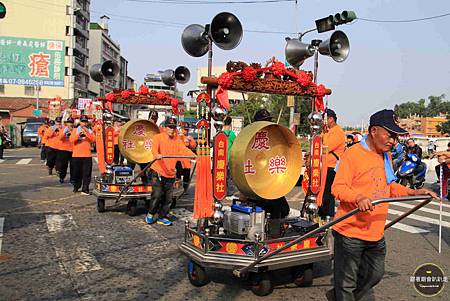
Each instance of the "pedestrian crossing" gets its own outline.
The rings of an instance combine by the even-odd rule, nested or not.
[[[37,165],[35,164],[41,165],[43,164],[40,159],[41,158],[25,158],[13,157],[9,157],[11,158],[0,159],[0,165],[13,165],[11,164],[18,165]]]

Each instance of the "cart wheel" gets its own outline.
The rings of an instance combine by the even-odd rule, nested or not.
[[[97,211],[100,213],[102,213],[106,211],[105,204],[105,199],[98,198],[97,201]]]
[[[270,274],[266,273],[261,273],[263,274],[255,274],[255,276],[252,282],[251,289],[251,290],[255,295],[260,296],[266,296],[272,293],[274,288],[271,279]]]
[[[187,268],[188,277],[190,282],[193,286],[200,287],[205,285],[209,283],[210,281],[206,273],[205,269],[191,260],[189,260]]]
[[[131,216],[136,216],[138,212],[137,212],[138,210],[137,205],[137,201],[135,200],[130,200],[128,203],[128,215]]]
[[[300,287],[307,287],[312,285],[313,283],[313,268],[312,264],[308,264],[310,265],[303,265],[295,268],[294,275],[294,284],[295,284]]]

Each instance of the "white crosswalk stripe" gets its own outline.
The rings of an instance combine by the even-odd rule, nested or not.
[[[5,160],[4,159],[0,159],[0,163],[3,163]]]
[[[438,206],[439,208],[440,204],[438,201],[437,201],[432,201],[426,206],[433,206],[431,205]],[[450,208],[450,202],[446,202],[444,201],[442,205],[444,209],[445,208]],[[421,201],[414,201],[418,203],[423,202]]]
[[[20,165],[24,165],[29,164],[32,160],[32,158],[28,158],[24,159],[20,159],[16,164]]]
[[[418,210],[420,211],[434,214],[439,215],[439,210],[438,210],[427,208],[428,205]],[[396,206],[410,209],[416,206],[413,205],[404,203],[394,203],[389,206]],[[443,216],[445,216],[450,217],[450,213],[443,210],[442,215]]]
[[[391,227],[397,229],[414,234],[423,233],[427,233],[430,231],[421,228],[408,225],[401,223],[396,223]],[[389,223],[390,221],[391,220],[387,220],[386,223]]]
[[[426,223],[430,224],[439,225],[439,218],[437,215],[436,218],[432,218],[416,214],[411,214],[406,217],[406,220],[410,219],[415,220]],[[405,212],[397,210],[393,209],[389,209],[388,212],[393,215],[401,215]],[[442,225],[443,227],[450,228],[450,222],[442,221]],[[420,209],[418,212],[420,213]]]
[[[2,245],[3,233],[3,227],[5,218],[4,217],[0,217],[0,256],[1,254]]]

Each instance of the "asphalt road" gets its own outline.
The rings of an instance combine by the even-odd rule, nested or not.
[[[249,289],[247,285],[226,272],[216,270],[208,271],[213,281],[205,287],[197,288],[192,286],[187,279],[186,268],[187,259],[180,253],[178,246],[183,238],[184,219],[191,215],[194,187],[180,200],[176,209],[174,226],[148,225],[144,222],[144,215],[130,217],[123,212],[123,207],[100,214],[96,212],[94,196],[73,195],[70,184],[59,184],[55,176],[48,176],[45,168],[40,162],[37,148],[6,150],[6,161],[0,161],[0,300],[260,300]],[[375,289],[376,300],[450,300],[450,287],[448,283],[440,295],[430,298],[424,298],[415,291],[409,278],[420,264],[431,262],[440,265],[445,275],[450,276],[450,202],[444,206],[442,252],[438,255],[438,202],[433,202],[386,233],[388,248],[385,278]],[[285,274],[278,275],[279,284],[271,295],[262,299],[267,300],[325,300],[325,292],[331,288],[330,282],[332,273],[329,261],[314,265],[315,280],[313,286],[306,288],[299,288],[285,280]],[[291,208],[299,210],[303,195],[298,188],[289,194]],[[390,211],[389,219],[409,209],[407,205],[392,205]]]

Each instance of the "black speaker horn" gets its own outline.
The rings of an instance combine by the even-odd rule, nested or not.
[[[176,82],[181,83],[179,84],[184,84],[188,82],[190,78],[190,72],[188,68],[184,66],[180,66],[175,69],[176,70],[168,69],[166,70],[162,73],[161,78],[164,84],[168,86],[174,86]]]
[[[194,57],[200,57],[207,53],[209,44],[208,37],[208,33],[205,32],[205,27],[201,25],[197,24],[191,24],[184,29],[181,39],[182,45],[185,51],[190,55]]]
[[[319,46],[319,50],[320,54],[330,56],[334,61],[339,62],[343,62],[348,57],[350,48],[349,45],[349,40],[345,33],[341,31],[337,30],[331,36],[328,40],[321,42]]]
[[[119,73],[119,65],[113,61],[112,60],[108,60],[101,64],[95,64],[91,67],[89,72],[92,79],[97,82],[101,82],[105,79],[114,79]]]
[[[210,28],[210,36],[215,44],[220,48],[224,50],[229,50],[233,49],[238,46],[242,39],[243,33],[243,29],[241,24],[238,18],[234,15],[230,13],[226,12],[222,12],[215,16],[212,21]]]
[[[302,65],[305,60],[309,57],[313,56],[315,51],[313,46],[309,44],[302,43],[299,39],[294,39],[286,38],[285,57],[287,62],[292,66],[297,68]]]

